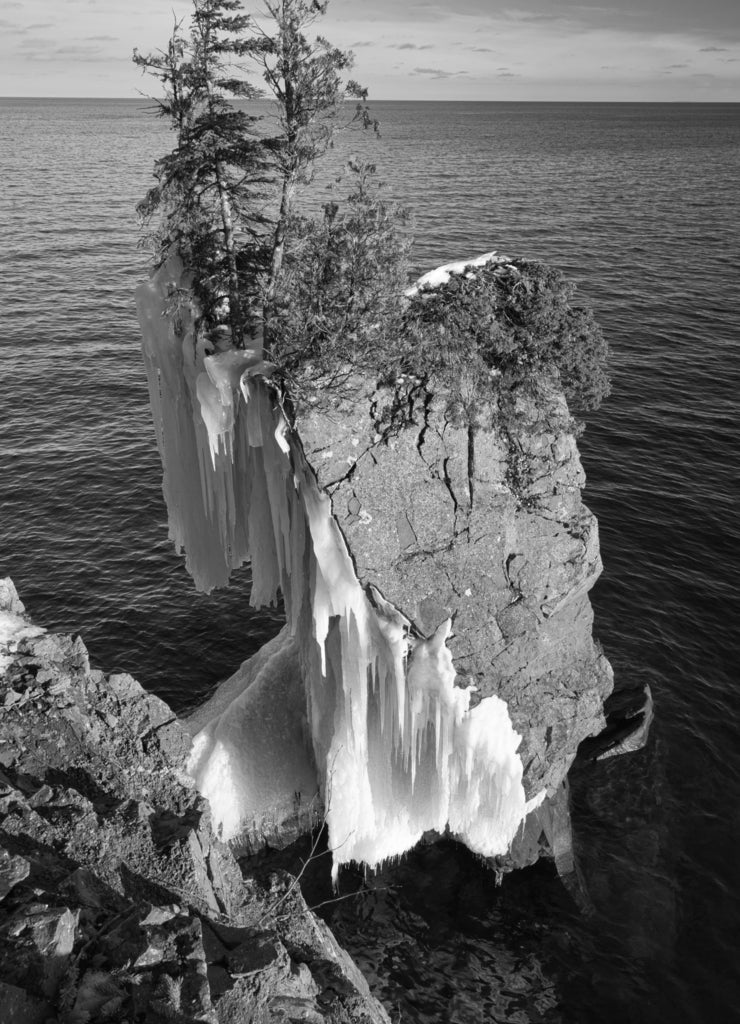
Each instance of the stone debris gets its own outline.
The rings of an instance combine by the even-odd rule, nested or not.
[[[264,883],[244,877],[229,850],[213,835],[208,809],[182,771],[190,740],[165,703],[146,693],[131,676],[92,671],[81,640],[45,633],[28,626],[0,677],[0,1003],[2,1024],[96,1024],[100,1022],[204,1022],[208,1024],[293,1021],[389,1024],[386,1012],[372,997],[357,968],[308,909],[290,875],[274,875]],[[0,581],[0,609],[21,617],[24,611],[10,580]]]
[[[268,933],[262,934],[257,933],[251,936],[238,946],[227,954],[226,961],[230,975],[235,978],[248,976],[278,963],[287,957],[284,947]]]
[[[30,871],[30,862],[23,857],[10,855],[7,850],[0,849],[0,901],[4,899],[17,884],[27,878]]]

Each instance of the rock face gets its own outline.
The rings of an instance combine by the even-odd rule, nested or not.
[[[470,377],[461,364],[458,381],[442,376],[431,395],[420,378],[402,375],[383,390],[348,366],[334,365],[325,380],[310,365],[290,387],[262,356],[260,338],[248,349],[208,352],[190,317],[167,317],[170,270],[164,268],[138,293],[146,364],[172,537],[199,590],[225,584],[233,567],[251,561],[254,608],[283,599],[288,628],[279,651],[242,667],[192,723],[196,731],[189,769],[209,801],[222,837],[249,847],[299,829],[320,793],[335,871],[353,860],[373,867],[412,848],[426,834],[448,831],[501,869],[530,862],[545,845],[561,865],[567,863],[567,803],[562,783],[582,741],[604,729],[604,701],[612,687],[612,670],[592,639],[588,591],[601,570],[596,521],[580,499],[584,478],[555,365],[526,358],[530,372],[508,376],[487,363]]]
[[[604,729],[603,702],[612,689],[612,669],[592,638],[593,617],[587,593],[601,572],[597,521],[580,499],[585,480],[564,398],[553,388],[546,408],[519,400],[514,437],[491,424],[472,431],[454,424],[441,402],[419,402],[409,388],[402,426],[394,426],[390,409],[399,407],[398,395],[358,385],[300,414],[296,428],[320,483],[331,495],[334,515],[345,536],[361,582],[374,587],[409,618],[421,635],[429,636],[441,622],[452,616],[454,632],[449,642],[460,685],[475,685],[481,698],[494,693],[506,701],[514,727],[520,734],[525,790],[529,799],[545,787],[555,799],[581,740]]]
[[[190,739],[165,703],[145,693],[132,677],[92,671],[82,640],[46,634],[28,623],[11,582],[0,583],[0,971],[3,1024],[39,1024],[48,1020],[84,1021],[265,1022],[388,1022],[387,1014],[370,995],[364,979],[325,926],[308,909],[293,878],[284,873],[244,880],[229,850],[213,836],[208,808],[182,770]]]

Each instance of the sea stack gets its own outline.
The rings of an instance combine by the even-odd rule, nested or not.
[[[593,616],[588,593],[602,572],[597,521],[580,496],[585,482],[571,419],[562,392],[553,386],[547,411],[524,399],[518,404],[516,450],[527,465],[526,481],[513,479],[511,438],[504,438],[494,422],[479,427],[474,433],[449,421],[442,401],[414,404],[411,381],[408,392],[413,411],[406,426],[379,437],[380,418],[394,396],[368,387],[299,417],[297,430],[320,485],[331,495],[333,512],[343,533],[362,584],[376,589],[409,619],[421,635],[429,636],[447,619],[453,623],[448,643],[457,676],[456,685],[474,687],[474,703],[495,695],[506,703],[514,730],[521,736],[522,781],[528,801],[546,790],[549,807],[533,812],[528,832],[547,833],[549,841],[567,826],[567,817],[554,829],[550,819],[555,805],[560,820],[568,813],[561,789],[581,740],[601,732],[605,724],[603,705],[613,688],[612,668],[592,634]],[[538,854],[519,834],[506,865],[520,867]]]
[[[379,375],[340,365],[296,401],[264,362],[258,339],[250,350],[214,352],[202,344],[186,307],[175,317],[164,315],[179,268],[169,264],[139,291],[140,320],[172,535],[200,589],[225,584],[233,566],[252,560],[254,606],[284,600],[287,622],[283,636],[241,668],[195,717],[190,771],[210,804],[223,838],[245,848],[289,840],[320,811],[328,822],[335,869],[351,860],[374,866],[411,848],[424,834],[448,831],[501,869],[527,864],[546,850],[567,873],[570,847],[565,778],[581,741],[604,728],[603,704],[613,685],[611,668],[593,639],[588,591],[601,571],[596,520],[580,499],[584,480],[569,412],[557,372],[539,374],[535,397],[525,386],[506,395],[506,410],[493,400],[467,422],[411,373],[378,383]],[[504,258],[487,256],[440,269],[418,282],[426,298],[455,274],[467,278],[492,270],[518,285],[522,274]],[[258,742],[262,722],[270,742]]]

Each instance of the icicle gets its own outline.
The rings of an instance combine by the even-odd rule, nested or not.
[[[547,795],[547,790],[542,790],[527,802],[525,806],[525,815],[527,815],[540,806],[544,801]]]

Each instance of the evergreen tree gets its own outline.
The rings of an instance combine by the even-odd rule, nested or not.
[[[335,183],[335,192],[346,191],[345,197],[325,203],[321,217],[294,215],[290,223],[279,296],[275,306],[273,353],[281,365],[307,385],[306,367],[311,366],[311,374],[325,380],[341,366],[340,376],[351,370],[378,372],[377,355],[391,339],[397,339],[401,329],[411,238],[401,229],[409,222],[409,212],[388,199],[378,179],[375,166],[351,158],[342,177]]]
[[[159,218],[153,237],[157,259],[161,264],[173,250],[179,253],[191,275],[193,291],[199,305],[200,325],[209,332],[227,320],[233,345],[244,346],[245,332],[254,326],[259,267],[264,261],[264,205],[270,174],[264,146],[255,132],[255,116],[233,106],[229,98],[254,98],[259,92],[236,72],[235,63],[244,53],[243,36],[252,23],[237,0],[196,0],[189,35],[177,22],[166,50],[146,55],[134,51],[134,62],[161,81],[165,96],[157,101],[157,113],[169,118],[178,138],[174,149],[155,163],[156,184],[138,207],[145,221]]]
[[[307,233],[318,233],[317,243],[369,254],[368,235],[376,224],[379,238],[391,241],[391,204],[369,202],[369,172],[362,172],[359,192],[349,197],[346,213],[318,224],[295,213],[297,189],[311,181],[316,161],[329,149],[338,130],[351,126],[378,128],[366,105],[366,91],[354,81],[345,79],[354,58],[318,35],[312,42],[307,34],[327,8],[327,0],[266,0],[267,19],[262,25],[244,13],[240,0],[195,0],[189,34],[177,23],[167,50],[144,56],[135,51],[134,61],[164,85],[165,97],[157,101],[157,113],[169,118],[178,140],[174,149],[155,164],[156,184],[138,208],[146,221],[159,218],[154,240],[158,259],[162,263],[172,251],[180,252],[191,275],[193,292],[200,307],[200,325],[210,332],[228,320],[232,344],[239,347],[261,320],[268,348],[297,357],[295,331],[280,345],[276,328],[294,329],[301,319],[312,327],[308,347],[316,340],[316,303],[347,302],[332,318],[334,326],[357,321],[357,311],[371,293],[366,281],[356,294],[351,286],[358,269],[348,275],[351,260],[330,261],[327,248],[321,295],[315,296],[301,283],[296,254],[307,249]],[[277,106],[277,132],[256,132],[256,116],[232,104],[231,99],[253,99],[261,93],[243,76],[245,67],[258,70]],[[296,233],[289,288],[292,301],[308,303],[290,321],[272,324],[278,310],[285,310],[285,261],[292,233]],[[372,264],[380,269],[384,262],[372,255]],[[403,247],[397,238],[392,244],[400,254]],[[351,242],[353,229],[364,235]]]
[[[317,19],[326,13],[329,0],[265,0],[265,8],[273,23],[270,30],[259,28],[258,34],[245,44],[245,50],[257,65],[277,105],[279,133],[266,141],[280,182],[279,206],[273,232],[270,264],[265,289],[265,320],[267,325],[273,314],[285,252],[286,241],[294,211],[296,188],[311,181],[316,160],[330,147],[337,129],[353,124],[378,128],[366,105],[367,91],[354,80],[344,81],[343,74],[352,68],[353,55],[334,47],[322,35],[310,40],[306,34]],[[358,101],[351,115],[346,115],[346,100],[352,97]]]

